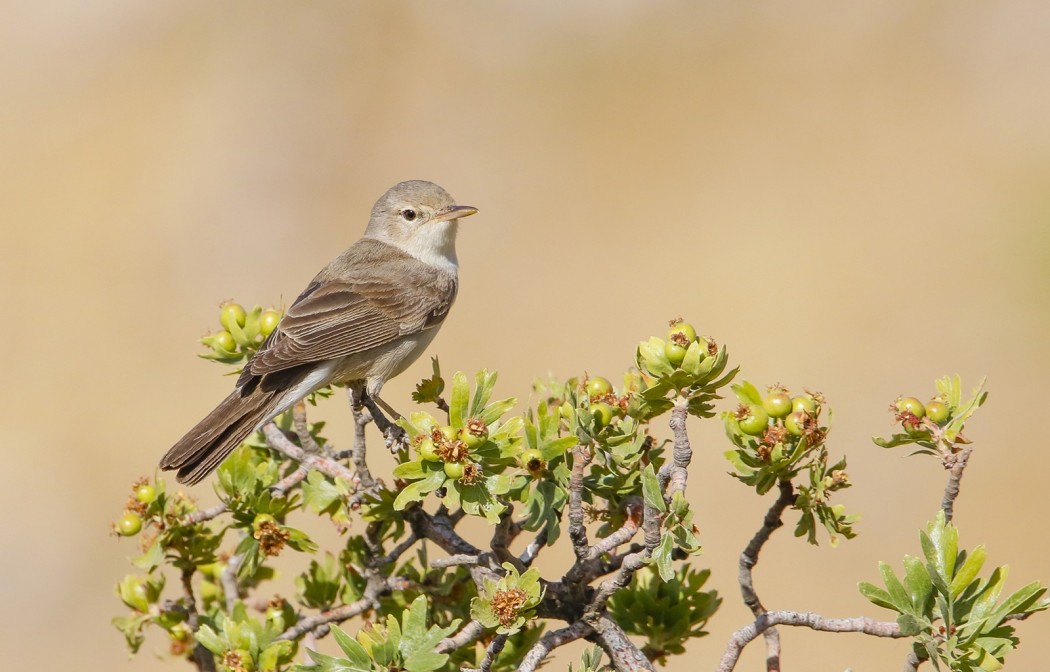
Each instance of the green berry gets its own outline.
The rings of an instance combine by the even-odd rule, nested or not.
[[[452,426],[441,426],[436,431],[438,432],[438,436],[434,437],[435,439],[445,443],[449,443],[455,441],[459,438],[459,433]]]
[[[690,343],[697,340],[697,333],[695,329],[691,324],[684,322],[677,322],[672,324],[667,333],[667,341],[678,340],[674,337],[678,334],[681,334],[686,341]]]
[[[748,435],[757,436],[762,435],[767,427],[769,416],[763,407],[758,405],[750,405],[748,408],[748,415],[738,421],[741,431]]]
[[[923,404],[917,398],[911,397],[905,397],[898,399],[896,405],[897,409],[902,413],[909,413],[917,418],[921,420],[926,414],[926,410]]]
[[[272,309],[264,311],[260,316],[259,321],[259,326],[260,332],[263,337],[267,337],[275,330],[281,319],[281,313]]]
[[[603,402],[591,403],[590,410],[600,428],[608,425],[612,422],[615,415],[618,415],[610,404]]]
[[[463,476],[465,469],[464,464],[460,462],[444,462],[444,471],[447,477],[454,480],[459,480]]]
[[[534,474],[541,472],[546,468],[546,463],[543,459],[542,453],[537,449],[529,449],[524,451],[519,459],[522,466],[530,472]]]
[[[253,530],[258,531],[265,525],[276,525],[277,523],[276,519],[271,514],[261,513],[255,516],[252,524]]]
[[[775,391],[768,394],[763,401],[763,407],[770,417],[775,418],[781,418],[786,416],[791,413],[793,409],[793,405],[791,397],[785,391]]]
[[[802,395],[792,398],[792,411],[803,411],[811,416],[816,416],[819,407],[815,399],[809,395]]]
[[[795,411],[786,416],[784,421],[785,427],[789,433],[795,436],[803,436],[806,422],[809,416],[805,411]]]
[[[665,344],[664,352],[669,362],[674,366],[680,366],[686,356],[687,348],[674,342],[669,340]]]
[[[221,331],[212,335],[211,339],[213,347],[215,347],[227,353],[235,352],[237,345],[235,339],[229,331]]]
[[[589,398],[603,397],[611,393],[613,388],[609,380],[603,377],[594,377],[587,380],[586,387],[586,391]]]
[[[143,523],[142,519],[138,514],[128,511],[117,521],[117,531],[122,536],[128,537],[136,535],[141,531]]]
[[[424,438],[417,447],[417,452],[421,459],[428,461],[437,461],[441,458],[436,451],[436,447],[432,439],[428,438]]]
[[[946,403],[937,399],[935,399],[928,402],[925,406],[926,414],[929,419],[936,424],[942,424],[949,418],[950,410]]]
[[[247,315],[245,310],[241,305],[234,302],[225,303],[221,308],[219,322],[228,331],[234,331],[233,325],[239,328],[244,327]]]
[[[156,497],[156,491],[154,487],[147,483],[143,483],[136,488],[135,493],[135,497],[140,503],[148,505],[154,501]]]

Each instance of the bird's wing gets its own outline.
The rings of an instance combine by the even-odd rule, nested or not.
[[[412,334],[437,325],[443,321],[456,295],[457,284],[455,276],[425,265],[406,255],[398,263],[369,265],[367,269],[349,269],[330,278],[323,271],[289,308],[276,329],[242,371],[237,385],[242,385],[254,377],[310,363],[346,356],[386,344],[403,335]]]

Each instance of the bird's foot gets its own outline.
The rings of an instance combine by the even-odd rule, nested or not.
[[[394,424],[389,424],[384,432],[385,445],[392,453],[396,453],[402,450],[407,450],[410,442],[407,434],[405,430],[399,426]]]

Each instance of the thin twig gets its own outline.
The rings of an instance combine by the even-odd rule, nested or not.
[[[902,667],[903,672],[916,672],[920,666],[925,660],[916,655],[914,651],[910,651],[906,657],[903,668]]]
[[[475,641],[486,631],[484,627],[478,620],[472,620],[467,624],[457,633],[451,637],[446,638],[440,641],[435,648],[436,653],[450,653]]]
[[[547,655],[554,649],[586,636],[593,631],[592,627],[583,621],[576,621],[568,626],[557,630],[551,631],[543,635],[538,642],[531,647],[518,667],[518,672],[534,672]]]
[[[762,525],[739,556],[738,578],[744,603],[749,607],[755,617],[759,617],[766,612],[754,588],[752,570],[758,561],[761,550],[773,533],[783,525],[782,516],[784,511],[795,502],[794,488],[790,481],[781,480],[779,484],[780,495],[765,515]],[[780,668],[780,643],[779,634],[775,627],[770,627],[763,632],[767,650],[766,655],[766,664],[768,672],[778,672]]]
[[[688,415],[688,408],[684,399],[679,399],[672,409],[669,424],[674,436],[672,460],[664,464],[659,473],[659,481],[661,488],[666,489],[665,497],[670,500],[676,492],[684,492],[688,475],[688,470],[693,453],[686,429],[686,422]]]
[[[474,566],[480,564],[481,560],[481,555],[460,554],[456,554],[445,558],[435,558],[430,561],[430,566],[435,569],[456,566]]]
[[[305,402],[300,401],[293,405],[292,412],[293,426],[301,446],[306,452],[316,454],[321,453],[321,449],[310,432],[307,418]]]
[[[833,619],[809,612],[781,611],[770,611],[761,615],[753,622],[732,635],[716,672],[732,672],[744,647],[769,628],[778,625],[806,627],[819,631],[843,633],[848,632],[857,632],[879,637],[899,638],[904,637],[897,623],[876,621],[866,617]]]
[[[499,634],[494,638],[487,648],[483,659],[479,667],[479,672],[491,672],[492,666],[498,656],[505,647],[509,634]]]
[[[365,490],[373,490],[376,486],[376,482],[369,469],[366,457],[366,426],[374,420],[371,415],[365,412],[355,395],[358,393],[351,386],[347,391],[350,399],[355,431],[354,443],[350,453],[350,459],[353,464],[357,477]]]
[[[531,542],[527,545],[525,549],[519,557],[519,561],[523,567],[528,568],[538,555],[540,551],[547,544],[548,536],[548,529],[545,525],[537,534]]]
[[[224,593],[226,606],[228,612],[232,613],[240,596],[240,589],[237,577],[240,567],[244,559],[244,554],[234,554],[228,561],[226,565],[220,573],[219,578]]]
[[[181,581],[186,611],[188,615],[187,619],[190,630],[195,633],[199,627],[199,615],[196,608],[195,598],[192,586],[192,579],[195,569],[184,569],[181,575]],[[192,656],[194,663],[200,672],[215,672],[216,668],[213,654],[199,642],[194,647]]]
[[[188,526],[206,521],[214,518],[229,510],[225,503],[219,503],[207,509],[199,510],[188,514],[182,517],[178,523],[181,526]]]
[[[301,619],[293,626],[289,628],[275,638],[277,640],[294,640],[307,633],[323,625],[338,623],[359,615],[375,606],[375,597],[365,596],[355,602],[322,612],[314,616]]]
[[[584,471],[591,458],[589,447],[578,443],[572,450],[573,462],[568,488],[568,532],[577,559],[585,558],[588,548],[588,541],[582,505],[582,495]]]
[[[597,635],[597,642],[609,657],[615,670],[627,670],[631,671],[644,670],[655,672],[655,669],[651,662],[642,652],[627,636],[621,627],[605,613],[590,622]]]
[[[946,522],[952,522],[954,502],[960,491],[960,483],[969,458],[974,447],[967,445],[960,452],[952,454],[950,458],[945,460],[945,466],[949,472],[949,476],[941,503],[941,507],[944,513]]]
[[[314,469],[321,472],[330,477],[342,479],[348,483],[353,483],[354,475],[348,468],[335,460],[320,454],[308,453],[287,438],[284,434],[272,421],[263,426],[263,431],[269,446],[275,450],[298,462],[307,469]]]
[[[390,553],[378,558],[372,563],[374,567],[381,567],[395,562],[413,545],[418,541],[418,537],[414,534],[410,534],[407,538],[396,546]]]

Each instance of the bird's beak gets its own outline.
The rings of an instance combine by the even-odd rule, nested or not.
[[[461,205],[453,205],[436,214],[431,221],[444,221],[453,220],[475,214],[478,212],[477,208],[471,206]]]

